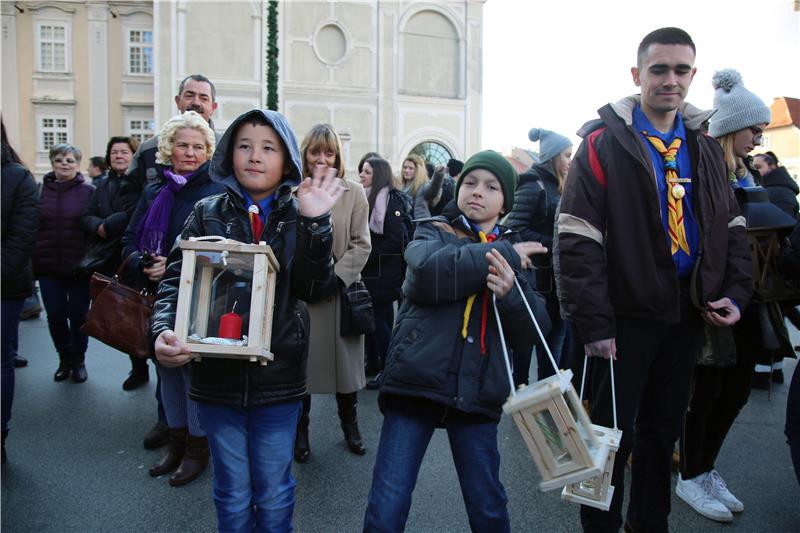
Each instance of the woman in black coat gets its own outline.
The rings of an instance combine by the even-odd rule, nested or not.
[[[753,166],[761,174],[761,180],[768,193],[771,202],[797,219],[799,209],[797,197],[800,192],[800,188],[797,183],[788,172],[784,166],[780,165],[777,156],[770,151],[765,153],[756,155],[753,159]]]
[[[115,136],[108,140],[104,163],[108,170],[106,174],[95,179],[93,183],[96,189],[81,220],[81,224],[90,236],[87,251],[80,265],[90,275],[95,272],[108,276],[113,275],[121,263],[122,237],[138,198],[135,194],[125,193],[122,186],[125,173],[139,144],[135,139],[125,136]],[[149,381],[149,373],[146,361],[129,356],[132,364],[132,370],[122,386],[124,390],[132,390]]]
[[[366,159],[359,175],[367,195],[370,215],[369,224],[372,247],[369,258],[361,274],[372,300],[375,316],[375,330],[373,334],[367,334],[365,340],[366,345],[367,365],[371,371],[378,372],[382,369],[389,343],[394,317],[394,301],[400,299],[405,267],[403,257],[404,249],[411,237],[410,207],[412,199],[394,187],[392,176],[392,170],[388,161],[377,157]],[[367,382],[367,388],[376,388],[375,379]]]
[[[39,197],[34,179],[8,141],[4,125],[0,122],[2,134],[2,203],[0,207],[2,242],[0,252],[2,279],[0,319],[2,323],[0,338],[2,358],[2,380],[0,387],[2,394],[2,462],[6,462],[5,442],[7,437],[15,386],[15,375],[14,358],[18,335],[19,315],[26,297],[32,294],[32,273],[29,261],[34,248],[39,219]]]

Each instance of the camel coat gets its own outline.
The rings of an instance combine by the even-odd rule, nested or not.
[[[364,388],[366,382],[364,366],[364,335],[340,337],[340,294],[338,290],[330,299],[309,306],[311,328],[307,374],[307,387],[310,394],[351,393]],[[335,262],[334,271],[344,285],[348,286],[360,278],[360,274],[368,259],[371,251],[370,234],[368,225],[369,213],[367,198],[361,183],[346,178],[342,181],[345,191],[332,209],[333,253]]]

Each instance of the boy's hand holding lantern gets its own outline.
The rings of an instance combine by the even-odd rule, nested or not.
[[[192,354],[189,348],[185,343],[181,342],[173,330],[165,330],[157,338],[155,342],[155,353],[157,358],[160,363],[167,367],[173,368],[182,366],[192,359]]]
[[[330,168],[326,169],[316,165],[312,170],[312,177],[305,178],[297,189],[297,195],[299,206],[299,214],[305,217],[314,218],[321,216],[329,212],[333,206],[343,193],[343,189],[337,180],[337,168]]]

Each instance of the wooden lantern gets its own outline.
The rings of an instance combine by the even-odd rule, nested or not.
[[[611,501],[615,488],[610,484],[615,460],[615,456],[621,441],[622,431],[594,425],[593,429],[599,440],[603,441],[608,446],[608,452],[603,471],[601,475],[579,482],[566,485],[562,492],[562,498],[572,502],[597,508],[606,511],[610,508]]]
[[[521,389],[509,398],[503,408],[507,414],[511,414],[529,449],[543,479],[538,487],[543,491],[548,491],[602,475],[608,455],[608,443],[597,437],[595,430],[572,385],[572,371],[560,369],[557,374]]]
[[[179,339],[187,344],[198,361],[203,357],[242,359],[265,365],[274,358],[270,348],[275,291],[279,266],[272,249],[263,242],[259,244],[246,244],[219,237],[199,237],[182,241],[180,245],[183,255],[175,322],[175,332]]]

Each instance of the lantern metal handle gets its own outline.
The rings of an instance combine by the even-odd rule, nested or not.
[[[613,357],[609,357],[612,401],[613,425],[613,429],[618,430],[615,388],[615,379],[613,363]],[[583,399],[584,387],[586,378],[587,364],[589,357],[584,356],[584,360],[579,399],[582,403]]]

